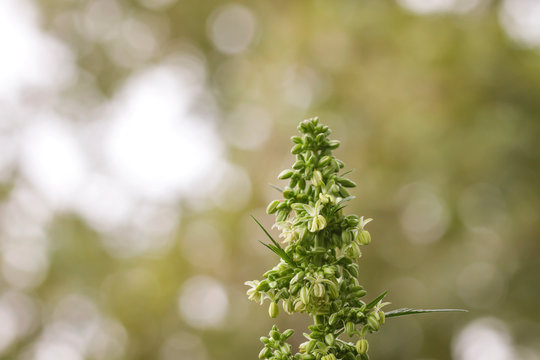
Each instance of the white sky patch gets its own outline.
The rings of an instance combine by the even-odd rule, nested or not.
[[[481,4],[484,0],[397,0],[400,5],[410,11],[420,14],[427,14],[449,12],[466,12],[472,10]]]
[[[41,31],[38,26],[38,13],[31,2],[24,0],[1,0],[0,5],[0,42],[3,50],[0,59],[0,99],[15,100],[21,90],[28,88],[37,88],[56,89],[63,86],[73,78],[75,71],[73,60],[73,55],[68,48],[55,38]]]
[[[505,0],[500,10],[500,20],[502,25],[510,37],[516,41],[525,45],[533,47],[540,46],[540,1],[536,0]]]
[[[47,199],[50,204],[62,208],[70,205],[86,177],[86,159],[74,133],[74,129],[66,122],[54,117],[37,118],[24,129],[20,141],[21,145],[20,164],[22,172],[25,176]]]
[[[494,318],[484,318],[475,321],[465,327],[454,340],[452,350],[454,360],[512,360],[516,359],[508,330],[504,323]]]
[[[190,107],[200,93],[201,89],[200,84],[183,82],[183,69],[172,66],[158,66],[140,73],[129,79],[124,89],[112,105],[113,116],[110,120],[110,126],[105,135],[105,149],[112,173],[136,192],[150,199],[165,201],[175,200],[180,193],[188,193],[200,178],[208,175],[208,172],[220,158],[221,144],[210,122],[206,118],[202,118],[190,111]]]

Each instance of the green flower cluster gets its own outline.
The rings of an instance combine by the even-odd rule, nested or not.
[[[358,268],[357,261],[361,255],[361,246],[370,244],[371,238],[365,227],[371,220],[353,215],[345,215],[343,211],[345,202],[352,199],[347,189],[357,185],[345,177],[346,173],[340,174],[345,164],[333,156],[332,151],[339,146],[339,141],[328,139],[331,132],[327,126],[320,124],[317,117],[300,123],[298,129],[302,135],[291,137],[294,145],[291,151],[297,158],[291,168],[280,173],[278,179],[289,179],[289,185],[282,191],[283,199],[272,201],[267,208],[267,213],[276,215],[276,226],[280,231],[283,247],[271,238],[273,244],[264,244],[281,257],[280,263],[263,275],[264,279],[246,282],[251,287],[247,292],[250,299],[261,304],[266,300],[270,300],[269,315],[274,319],[278,314],[279,302],[286,313],[305,313],[313,318],[314,324],[309,327],[310,333],[305,335],[307,341],[301,344],[299,353],[293,355],[289,344],[284,341],[293,334],[290,328],[281,335],[275,325],[268,337],[260,338],[264,345],[259,355],[260,359],[277,360],[306,360],[367,359],[368,343],[364,336],[379,329],[385,323],[385,313],[380,309],[388,303],[382,303],[383,294],[369,304],[360,299],[367,294],[358,281]],[[343,341],[338,337],[344,332],[350,337],[360,336],[356,344]]]

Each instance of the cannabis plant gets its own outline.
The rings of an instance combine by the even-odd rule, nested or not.
[[[361,255],[361,247],[371,243],[371,237],[365,226],[373,219],[344,214],[345,203],[353,199],[348,189],[356,186],[354,182],[345,177],[349,172],[341,173],[344,163],[333,156],[332,151],[339,146],[339,141],[329,139],[330,129],[314,118],[301,122],[298,128],[302,136],[292,136],[293,145],[291,152],[297,157],[291,169],[283,170],[277,178],[284,180],[288,179],[288,186],[281,190],[283,199],[271,201],[266,210],[268,214],[276,214],[275,227],[279,228],[282,245],[272,238],[266,229],[254,218],[271,242],[264,245],[280,257],[280,263],[262,275],[264,279],[245,282],[251,287],[247,292],[250,299],[261,304],[266,300],[270,301],[268,310],[270,317],[274,318],[278,315],[280,303],[285,313],[305,313],[313,319],[313,324],[308,327],[310,332],[304,334],[306,341],[300,345],[299,352],[293,355],[292,346],[286,341],[293,333],[292,328],[282,332],[274,325],[268,336],[259,338],[264,345],[258,358],[272,360],[305,360],[368,359],[368,342],[364,336],[378,331],[388,318],[408,314],[441,311],[453,311],[449,309],[427,310],[402,309],[386,312],[382,310],[389,302],[383,302],[386,292],[368,302],[363,300],[367,293],[358,280],[359,268],[357,262]],[[353,343],[340,339],[342,333],[357,341]]]

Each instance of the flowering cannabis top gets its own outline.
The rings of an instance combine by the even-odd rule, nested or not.
[[[357,261],[361,255],[361,246],[370,244],[370,234],[364,227],[372,220],[354,215],[345,215],[343,210],[345,202],[352,199],[347,189],[356,186],[342,171],[344,164],[333,156],[332,151],[339,146],[339,142],[328,138],[331,132],[328,127],[319,123],[318,117],[300,122],[298,129],[303,136],[292,136],[294,145],[291,151],[297,158],[291,169],[284,170],[279,174],[278,179],[289,179],[289,185],[282,191],[283,199],[272,201],[267,208],[267,213],[276,215],[275,225],[281,232],[283,247],[263,228],[272,243],[264,245],[281,257],[281,261],[263,275],[264,279],[245,282],[251,287],[247,292],[250,299],[261,304],[266,300],[270,300],[269,315],[273,318],[277,317],[280,301],[285,313],[305,313],[313,318],[314,324],[309,327],[310,333],[304,335],[308,341],[301,344],[299,353],[292,354],[290,345],[286,341],[294,331],[290,329],[280,334],[275,324],[268,337],[260,337],[264,346],[259,355],[260,359],[277,360],[306,360],[367,359],[368,343],[364,336],[379,329],[386,317],[442,310],[418,310],[402,309],[387,313],[382,311],[384,293],[368,304],[361,299],[367,294],[357,280],[358,272]],[[338,338],[344,332],[350,337],[359,337],[355,345]]]

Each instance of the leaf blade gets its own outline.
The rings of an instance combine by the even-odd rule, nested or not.
[[[384,292],[371,302],[367,305],[366,304],[366,309],[370,309],[377,305],[377,303],[381,300],[387,295],[388,291],[384,291]]]
[[[391,310],[393,311],[385,312],[386,319],[387,318],[401,316],[409,315],[426,313],[445,312],[468,312],[468,310],[462,309],[418,309],[400,308],[402,309]]]
[[[273,245],[264,243],[260,241],[260,242],[268,248],[275,253],[290,265],[294,267],[296,267],[296,265],[290,256],[281,247],[278,242],[276,242],[273,238],[260,222],[253,216],[251,216],[252,218],[259,226],[273,243]]]

